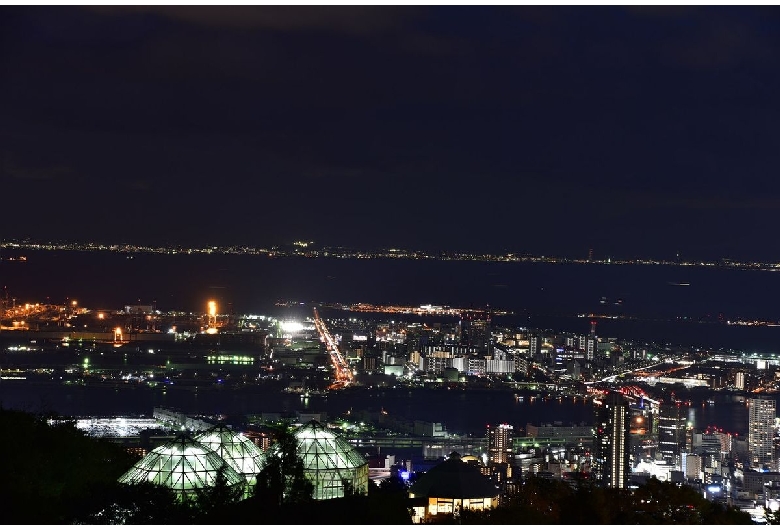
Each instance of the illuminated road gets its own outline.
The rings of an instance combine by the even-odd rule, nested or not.
[[[324,322],[320,317],[317,308],[313,308],[314,318],[314,322],[321,339],[325,344],[334,367],[334,372],[335,382],[329,387],[332,389],[342,388],[354,382],[354,375],[348,364],[339,351],[337,343],[330,334],[327,329]]]
[[[608,376],[599,380],[585,383],[587,385],[602,383],[614,383],[620,378],[630,375],[636,377],[649,377],[653,376],[658,377],[680,370],[688,368],[688,366],[677,366],[663,370],[658,370],[652,373],[650,370],[656,367],[673,363],[681,359],[681,357],[668,358],[650,365],[629,370]]]

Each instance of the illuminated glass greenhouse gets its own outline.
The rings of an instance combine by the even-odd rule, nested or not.
[[[318,500],[345,497],[345,483],[352,487],[355,493],[363,495],[367,494],[368,488],[368,463],[345,439],[316,421],[312,421],[296,429],[294,433],[297,440],[297,452],[304,462],[305,473],[307,477],[315,486],[313,497]]]
[[[237,472],[242,475],[250,487],[256,483],[256,477],[264,465],[265,456],[252,441],[243,434],[235,432],[223,425],[218,425],[206,431],[198,434],[193,438],[214,451],[222,458]]]
[[[119,478],[119,482],[127,484],[137,484],[145,481],[167,486],[176,492],[180,500],[184,500],[195,497],[196,491],[215,484],[218,472],[222,468],[228,485],[246,487],[245,479],[213,450],[197,441],[187,434],[181,434],[171,441],[153,450],[140,460],[127,472]]]

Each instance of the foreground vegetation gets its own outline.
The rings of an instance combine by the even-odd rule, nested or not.
[[[120,484],[117,479],[139,460],[114,443],[89,437],[70,424],[49,425],[45,417],[17,411],[0,409],[0,449],[4,458],[0,470],[0,495],[4,504],[0,512],[0,524],[256,524],[260,523],[321,524],[406,524],[411,522],[406,505],[406,494],[402,489],[371,487],[368,496],[353,496],[327,501],[312,501],[312,486],[303,476],[302,462],[294,454],[294,440],[281,432],[278,454],[269,454],[266,467],[258,477],[258,485],[252,498],[241,500],[241,493],[218,481],[214,487],[205,489],[193,500],[183,503],[166,487],[145,483],[134,485]]]
[[[21,412],[0,409],[0,448],[4,463],[0,467],[1,524],[410,524],[406,487],[397,479],[389,479],[376,486],[371,481],[368,496],[349,495],[345,498],[326,501],[312,501],[312,486],[304,479],[301,460],[294,455],[294,441],[282,432],[277,453],[270,454],[253,496],[243,501],[241,493],[218,480],[214,487],[205,489],[192,501],[182,504],[168,488],[146,483],[132,486],[119,484],[117,479],[138,460],[113,443],[88,437],[70,424],[50,426],[44,418]],[[531,477],[499,508],[483,512],[463,512],[456,517],[442,516],[435,523],[490,524],[752,524],[748,514],[709,502],[692,489],[654,480],[636,490],[613,490],[594,487],[585,480],[574,487],[560,481]]]
[[[652,479],[637,489],[616,489],[596,487],[586,481],[581,481],[573,487],[562,481],[530,477],[508,501],[499,508],[483,512],[463,512],[457,521],[451,516],[446,517],[441,523],[457,522],[467,524],[576,524],[753,524],[750,515],[731,507],[726,507],[705,499],[693,488]]]

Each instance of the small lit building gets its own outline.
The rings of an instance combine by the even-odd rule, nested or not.
[[[152,450],[123,475],[119,478],[119,482],[127,484],[137,484],[145,481],[166,486],[175,491],[181,501],[196,497],[198,490],[215,485],[218,474],[221,470],[225,477],[228,485],[246,488],[246,480],[213,450],[192,438],[189,434],[181,434],[171,441]]]
[[[412,502],[414,512],[412,517],[414,523],[421,523],[444,514],[457,514],[464,510],[482,510],[497,507],[500,492],[492,480],[481,473],[477,465],[463,461],[458,453],[452,453],[448,459],[432,468],[418,479],[409,490],[409,496]]]
[[[764,490],[765,508],[777,512],[780,508],[780,481],[772,480],[766,482],[764,485]]]
[[[368,462],[342,437],[315,420],[311,420],[294,431],[297,442],[297,454],[303,459],[305,475],[314,485],[313,499],[320,500],[345,497],[345,484],[356,494],[367,495],[369,469]]]

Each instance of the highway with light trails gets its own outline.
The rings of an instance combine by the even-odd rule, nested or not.
[[[314,322],[321,339],[325,344],[334,367],[334,374],[335,382],[328,388],[333,389],[342,388],[354,382],[354,375],[349,365],[339,351],[337,343],[327,329],[326,325],[319,315],[317,308],[313,308]]]

